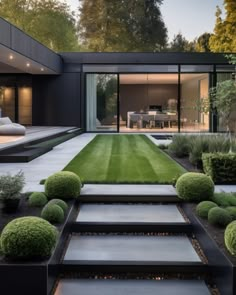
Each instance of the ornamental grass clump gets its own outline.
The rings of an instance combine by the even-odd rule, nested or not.
[[[62,223],[64,219],[64,212],[62,208],[58,205],[54,204],[46,204],[42,210],[41,215],[41,217],[44,219],[50,222],[51,223]]]
[[[56,198],[61,199],[69,199],[76,198],[80,195],[81,185],[81,181],[79,177],[75,173],[67,171],[62,171],[54,174],[48,177],[45,183],[45,192],[48,198],[48,199],[52,199]]]
[[[3,254],[8,257],[14,259],[21,259],[25,260],[32,259],[42,259],[50,256],[56,244],[58,233],[57,229],[47,221],[41,218],[37,217],[23,217],[15,219],[8,223],[5,227],[2,232],[0,241]]]
[[[230,253],[234,256],[236,256],[236,221],[234,221],[227,225],[224,235],[224,239],[226,247]]]
[[[207,220],[208,216],[208,213],[211,208],[218,207],[217,204],[211,201],[203,201],[201,202],[197,205],[196,210],[197,215],[201,217],[202,218],[206,218]]]
[[[48,201],[46,195],[44,193],[40,192],[33,192],[29,197],[29,198],[28,202],[31,207],[43,207],[47,202]]]
[[[192,172],[188,172],[179,177],[176,183],[176,188],[179,199],[180,198],[184,200],[193,202],[197,201],[210,200],[212,197],[214,193],[214,184],[210,177],[206,176],[205,174]]]
[[[208,221],[213,225],[215,225],[223,227],[227,226],[232,220],[230,215],[228,211],[224,209],[219,207],[215,207],[215,208],[210,209],[208,213]]]

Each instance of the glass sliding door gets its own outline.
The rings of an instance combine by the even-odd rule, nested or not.
[[[208,107],[209,83],[209,74],[199,73],[186,73],[181,75],[181,86],[180,113],[180,127],[182,132],[208,132],[210,124],[209,123],[209,119],[210,119]]]
[[[118,129],[117,121],[118,103],[118,79],[116,74],[87,74],[86,77],[86,127],[87,131],[111,131],[116,132]]]

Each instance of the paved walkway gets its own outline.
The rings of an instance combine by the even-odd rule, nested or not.
[[[28,163],[0,163],[0,174],[9,173],[13,175],[19,171],[22,170],[25,176],[26,182],[24,189],[25,192],[30,191],[44,191],[44,186],[39,184],[40,180],[46,178],[52,174],[61,170],[94,138],[96,134],[84,133],[53,148],[53,150],[35,159]]]

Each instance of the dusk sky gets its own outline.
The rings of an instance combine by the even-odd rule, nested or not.
[[[215,14],[217,4],[223,11],[223,0],[164,0],[161,9],[164,21],[168,29],[168,35],[171,40],[175,34],[182,33],[184,37],[190,41],[205,32],[213,32],[214,27],[215,23]],[[78,0],[67,0],[66,2],[71,6],[72,10],[76,11],[78,6]],[[120,1],[118,0],[112,0],[115,1]]]

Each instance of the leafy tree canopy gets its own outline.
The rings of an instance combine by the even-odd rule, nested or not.
[[[181,33],[177,33],[179,34],[175,35],[173,39],[170,43],[169,47],[167,49],[168,51],[173,52],[191,52],[195,51],[195,41],[191,42],[189,42]]]
[[[216,22],[214,30],[214,34],[211,37],[209,42],[211,51],[216,52],[236,52],[236,1],[234,0],[224,0],[224,4],[226,13],[226,16],[224,20],[222,18],[222,12],[219,7],[217,7],[216,16]]]
[[[110,0],[79,0],[80,4],[80,17],[79,28],[80,36],[84,44],[89,50],[102,52],[105,51],[138,52],[149,51],[154,52],[159,51],[164,48],[167,42],[167,30],[163,21],[159,6],[162,4],[162,0],[122,0],[118,1]]]
[[[46,46],[55,51],[75,51],[79,49],[78,40],[76,29],[75,20],[72,13],[71,13],[67,4],[54,0],[0,0],[0,16],[4,18],[18,27]]]

